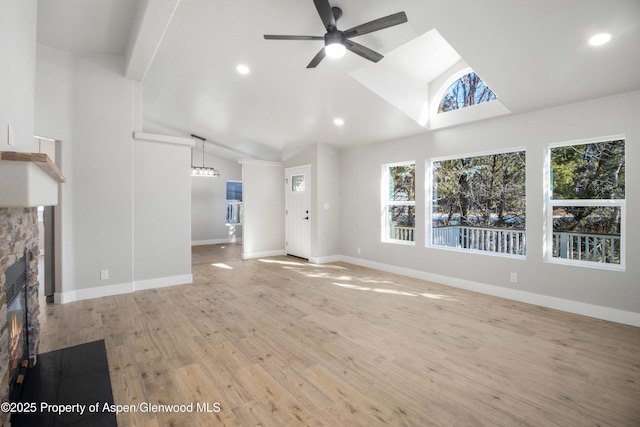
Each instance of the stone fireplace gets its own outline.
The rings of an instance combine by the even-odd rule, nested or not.
[[[23,374],[21,371],[28,365],[29,356],[28,337],[29,314],[28,299],[28,277],[27,260],[28,256],[26,252],[19,260],[11,265],[5,272],[5,283],[8,319],[9,353],[10,357],[9,364],[10,368],[9,385],[11,390],[13,386],[22,382]]]
[[[9,396],[11,376],[10,333],[11,328],[8,309],[6,271],[24,256],[26,261],[27,271],[27,304],[28,309],[26,319],[28,350],[27,357],[31,365],[35,364],[38,351],[39,339],[39,323],[38,316],[39,312],[38,279],[38,223],[37,208],[0,208],[0,379],[0,391],[1,401],[9,401]],[[0,419],[0,425],[8,424],[8,419]],[[2,418],[8,414],[0,414]]]
[[[58,201],[58,185],[65,181],[59,170],[47,155],[39,153],[5,152],[0,151],[0,402],[10,401],[10,390],[18,376],[15,372],[16,365],[22,366],[25,359],[27,365],[32,366],[36,363],[40,338],[39,307],[38,257],[39,253],[38,240],[39,235],[37,206],[55,206]],[[12,360],[11,346],[18,347],[21,341],[27,343],[26,350],[20,357],[23,360]],[[10,425],[10,413],[0,412],[0,426]],[[20,337],[12,336],[12,329],[22,328],[27,332]],[[16,280],[27,284],[17,289],[12,285]],[[7,270],[22,261],[21,269],[12,268],[7,276]],[[21,278],[16,278],[24,273],[26,266],[26,274]]]

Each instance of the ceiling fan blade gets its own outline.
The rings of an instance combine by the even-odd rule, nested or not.
[[[400,24],[407,22],[407,17],[404,11],[384,17],[359,25],[343,32],[347,38],[354,37],[369,33]]]
[[[271,40],[324,40],[324,36],[312,36],[292,35],[264,35],[264,39]]]
[[[373,62],[379,62],[384,56],[364,46],[354,42],[350,40],[346,40],[345,45],[348,50],[361,56],[364,58],[369,60]]]
[[[336,21],[332,11],[331,6],[328,0],[314,0],[314,3],[322,21],[325,28],[330,32],[330,28],[336,29]]]
[[[318,52],[318,53],[307,66],[306,68],[314,68],[324,59],[326,55],[324,47]]]

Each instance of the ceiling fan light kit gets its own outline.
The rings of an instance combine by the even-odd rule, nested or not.
[[[311,61],[306,68],[314,68],[327,56],[331,58],[338,58],[344,55],[345,51],[348,50],[364,58],[373,62],[378,62],[384,56],[368,48],[352,41],[351,38],[376,31],[407,22],[407,18],[405,12],[400,12],[365,23],[344,31],[338,30],[337,26],[337,22],[342,15],[342,10],[337,7],[332,7],[327,0],[314,0],[317,11],[327,32],[323,36],[275,35],[263,35],[266,40],[324,40],[325,45]]]
[[[327,57],[336,59],[345,55],[346,49],[345,43],[346,39],[343,34],[338,32],[328,33],[325,36],[325,45],[324,49]]]

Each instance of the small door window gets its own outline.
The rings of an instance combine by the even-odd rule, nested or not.
[[[303,175],[293,175],[292,178],[292,192],[301,192],[305,191],[305,176]]]

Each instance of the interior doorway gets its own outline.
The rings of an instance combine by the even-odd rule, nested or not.
[[[311,214],[310,210],[311,194],[311,183],[310,179],[311,171],[311,164],[285,169],[285,201],[286,205],[285,212],[285,246],[287,254],[306,259],[309,259],[311,252]]]

